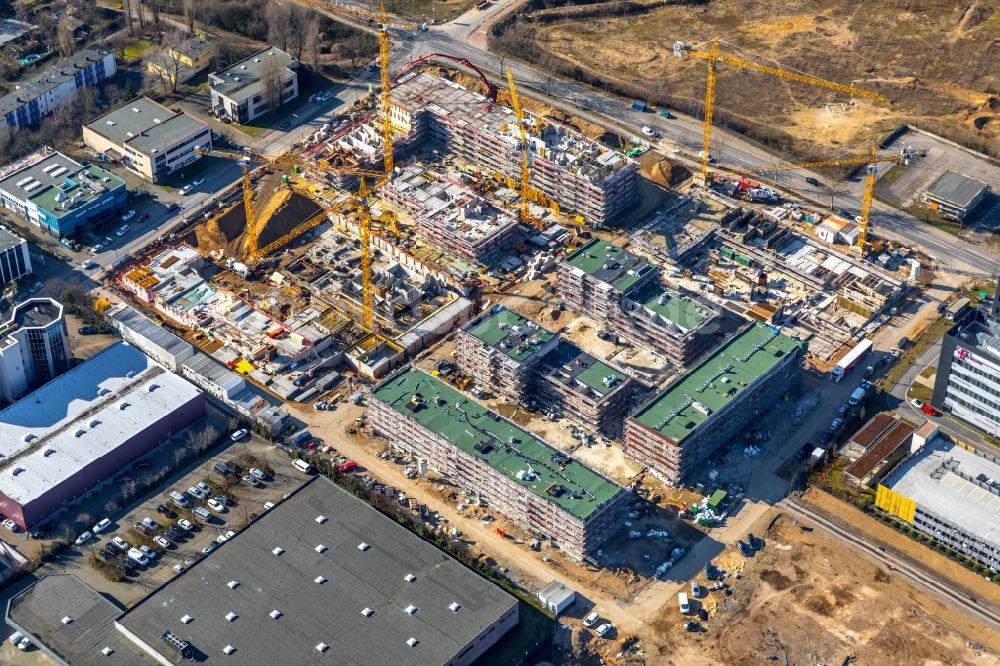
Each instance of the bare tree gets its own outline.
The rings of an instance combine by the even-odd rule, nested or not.
[[[275,1],[267,5],[264,17],[268,27],[268,39],[271,44],[287,52],[292,39],[295,20],[288,5]]]
[[[149,0],[154,24],[159,25],[160,21],[160,0]]]
[[[187,26],[189,35],[194,35],[194,19],[195,17],[194,0],[183,0],[182,4],[183,12]]]
[[[289,46],[295,54],[296,59],[301,60],[303,51],[306,43],[308,27],[310,20],[314,14],[310,9],[297,4],[292,4],[287,6],[290,26],[289,27],[290,31]]]
[[[283,73],[285,68],[276,55],[267,55],[261,69],[261,83],[263,90],[263,96],[271,112],[275,110],[281,105],[281,98],[284,82],[284,77]]]
[[[144,4],[145,0],[135,0],[133,5],[135,10],[136,16],[139,24],[140,30],[145,29],[145,9]]]
[[[320,23],[320,17],[314,16],[309,22],[306,31],[305,41],[309,62],[309,66],[315,71],[319,71],[319,60],[321,44]]]
[[[219,436],[219,430],[213,426],[209,425],[206,427],[190,431],[187,436],[187,440],[191,447],[197,452],[201,452],[209,448],[215,443]]]
[[[134,35],[134,31],[132,1],[134,0],[124,0],[122,5],[127,22],[128,31],[130,35]]]
[[[179,466],[183,462],[186,457],[187,451],[185,446],[179,445],[175,445],[173,452],[176,465]]]
[[[162,47],[154,57],[153,63],[155,63],[154,72],[162,87],[164,96],[176,92],[179,81],[180,71],[185,65],[176,49],[185,39],[184,35],[178,31],[173,31],[165,36],[162,42]]]
[[[121,484],[122,494],[125,499],[130,499],[135,496],[136,490],[137,485],[135,479],[129,479]]]
[[[66,57],[72,55],[76,49],[76,42],[73,28],[71,24],[72,17],[69,13],[64,13],[57,24],[57,40],[59,52],[61,56]]]
[[[341,42],[341,52],[351,60],[351,68],[356,69],[360,58],[373,50],[373,45],[371,42],[371,36],[366,33],[358,32],[354,32],[351,36]]]

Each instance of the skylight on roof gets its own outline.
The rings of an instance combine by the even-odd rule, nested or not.
[[[315,547],[315,551],[318,553],[322,553],[329,549],[325,545],[321,544],[320,544]]]
[[[223,651],[226,655],[230,655],[234,653],[236,651],[235,647],[232,646],[227,644],[223,649]]]
[[[232,622],[239,617],[238,616],[237,614],[233,612],[229,612],[225,617],[226,621]]]
[[[322,524],[326,522],[328,520],[326,516],[322,515],[318,515],[315,520],[318,524]]]

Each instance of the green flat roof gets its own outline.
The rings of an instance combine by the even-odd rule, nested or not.
[[[521,362],[533,355],[541,347],[554,337],[554,334],[540,327],[514,312],[499,306],[469,329],[469,333],[484,343],[501,351],[516,362]]]
[[[706,305],[691,297],[685,297],[680,292],[669,289],[659,282],[650,282],[627,294],[626,297],[647,308],[677,326],[685,332],[697,329],[716,313]]]
[[[617,245],[601,239],[594,239],[564,259],[565,263],[579,269],[601,281],[612,285],[621,291],[625,291],[652,271],[657,270],[644,260]]]
[[[468,398],[451,386],[425,372],[409,367],[392,376],[373,389],[372,396],[388,404],[396,411],[442,437],[468,454],[479,458],[520,485],[577,517],[584,519],[621,491],[621,487],[496,414]],[[529,464],[536,474],[531,481],[517,478],[519,471],[528,471]],[[416,408],[412,408],[414,395],[420,398]],[[561,469],[559,460],[567,462]]]
[[[771,327],[755,322],[729,340],[709,357],[670,385],[631,417],[676,443],[680,443],[723,406],[789,354],[805,348],[805,342],[779,333]],[[698,405],[704,406],[705,411],[699,410]]]
[[[79,175],[79,171],[71,175],[67,175],[66,180],[74,182],[71,187],[61,187],[49,186],[29,199],[38,206],[55,217],[60,218],[72,212],[80,205],[87,203],[104,195],[104,191],[96,192],[82,184],[83,180]],[[125,181],[113,173],[96,165],[90,165],[81,170],[90,174],[98,185],[112,191],[124,185]],[[55,197],[61,193],[66,201],[74,196],[79,196],[78,203],[71,208],[63,209]]]
[[[569,366],[568,372],[571,376],[586,386],[592,389],[602,396],[609,394],[630,378],[623,371],[613,368],[570,342],[564,340],[546,356],[541,363],[557,367]],[[618,380],[609,386],[605,385],[604,377],[616,376]]]

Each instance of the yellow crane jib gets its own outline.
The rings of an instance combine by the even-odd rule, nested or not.
[[[712,40],[708,52],[699,51],[684,42],[676,41],[673,45],[673,55],[678,58],[691,57],[702,59],[707,62],[706,92],[703,129],[702,152],[699,156],[701,164],[700,177],[703,185],[711,182],[708,168],[711,158],[711,137],[714,108],[717,66],[720,62],[745,69],[857,96],[887,103],[887,98],[878,93],[850,86],[835,83],[807,75],[767,65],[758,64],[744,59],[718,53],[718,40]]]

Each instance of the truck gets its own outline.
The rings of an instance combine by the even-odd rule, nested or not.
[[[847,403],[851,406],[855,406],[859,404],[864,398],[866,394],[865,388],[859,387],[853,391]]]
[[[642,101],[634,101],[631,108],[638,111],[642,112],[646,112],[648,108],[646,102]]]
[[[873,349],[873,344],[871,340],[864,339],[844,356],[835,366],[832,371],[832,377],[834,382],[840,382],[844,376],[851,372]]]

